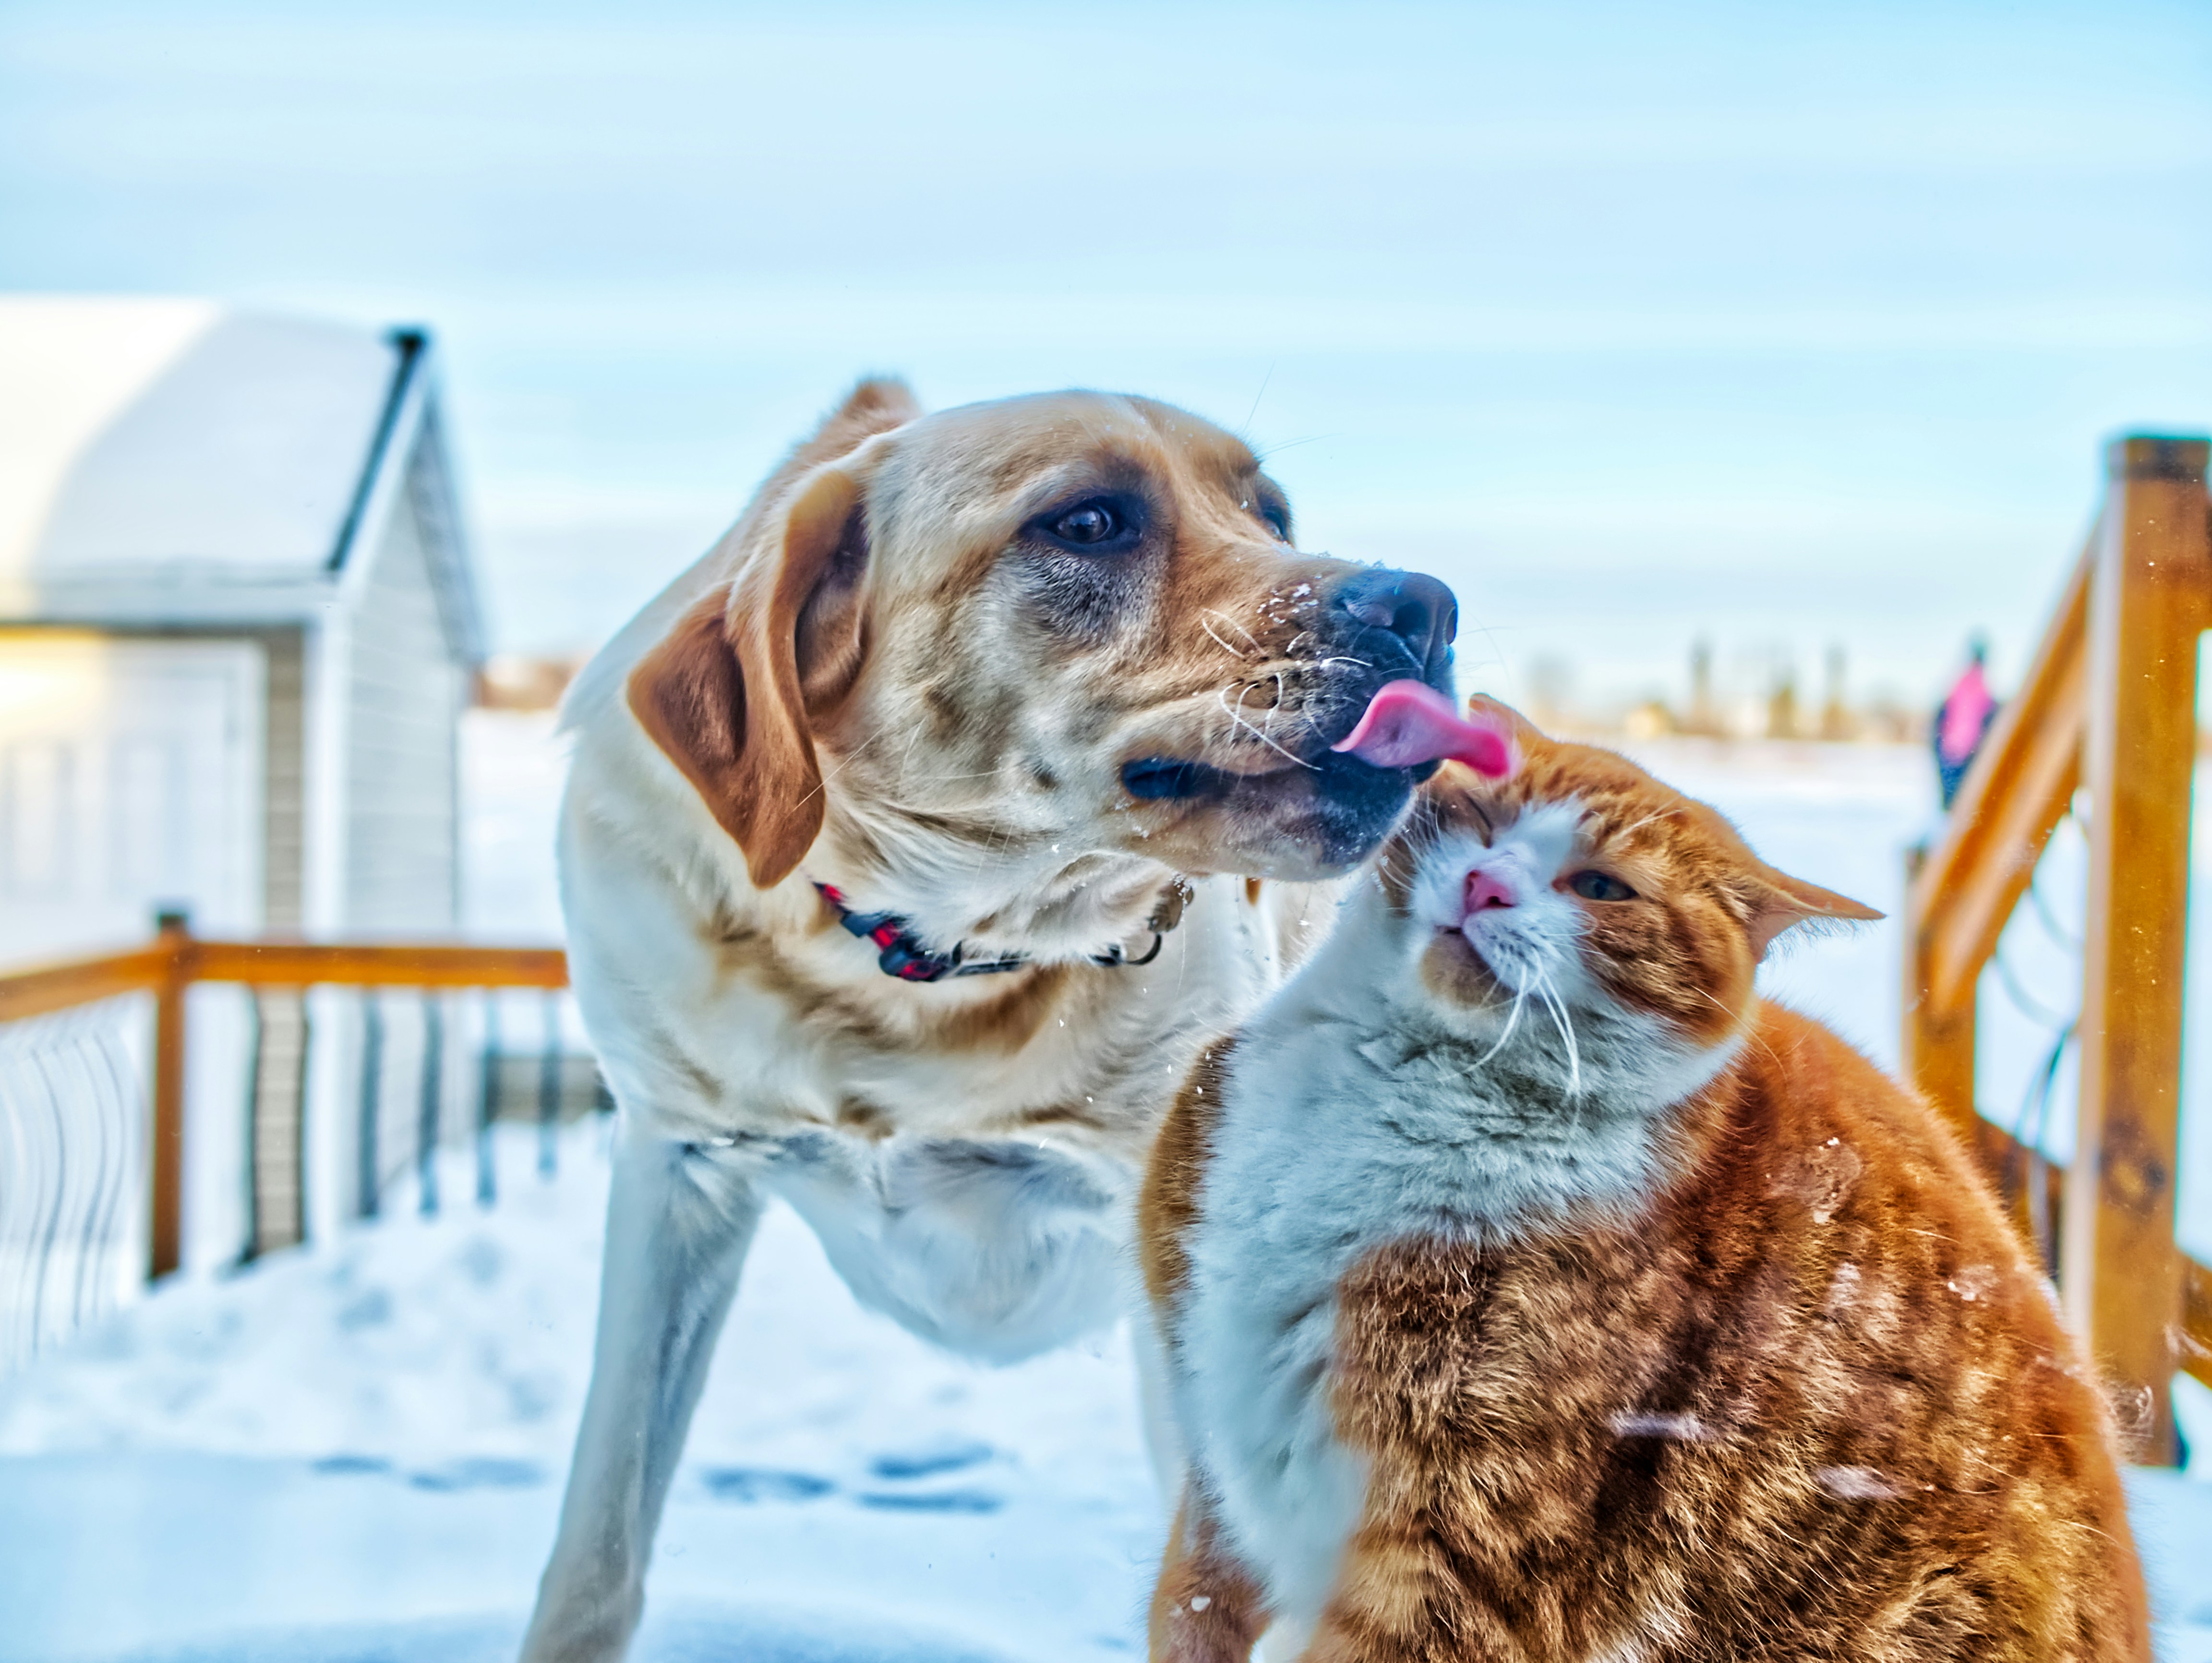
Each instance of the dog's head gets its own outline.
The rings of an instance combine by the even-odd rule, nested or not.
[[[1023,398],[920,416],[902,386],[866,383],[769,484],[724,545],[719,582],[637,665],[629,685],[630,708],[739,845],[756,886],[781,883],[825,836],[844,882],[945,939],[1023,915],[1022,929],[1067,927],[1172,869],[1312,879],[1340,872],[1367,855],[1393,827],[1422,768],[1382,768],[1334,750],[1384,683],[1413,677],[1449,693],[1455,603],[1435,579],[1299,552],[1285,499],[1244,443],[1203,420],[1144,399],[1076,393]]]

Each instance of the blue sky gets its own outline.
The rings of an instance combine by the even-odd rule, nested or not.
[[[1467,680],[1516,692],[1538,659],[1566,661],[1588,699],[1679,687],[1689,641],[1705,633],[1741,685],[1844,644],[1859,682],[1926,697],[1972,628],[1992,631],[2001,675],[2016,665],[2095,502],[2099,439],[2120,426],[2212,426],[2212,8],[2195,5],[836,7],[327,4],[262,6],[0,2],[0,288],[206,294],[242,304],[435,327],[499,639],[535,649],[593,643],[714,536],[782,445],[858,371],[903,370],[933,405],[1066,383],[1153,392],[1249,431],[1291,491],[1309,545],[1436,570],[1462,594]]]

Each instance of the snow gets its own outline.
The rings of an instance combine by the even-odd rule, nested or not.
[[[221,1655],[374,1655],[374,1624],[438,1621],[456,1659],[511,1649],[553,1529],[562,1476],[586,1383],[606,1170],[599,1123],[568,1131],[555,1180],[536,1179],[532,1135],[504,1127],[499,1205],[426,1221],[413,1215],[145,1301],[0,1391],[0,1659],[129,1655],[156,1643],[208,1645],[253,1631],[335,1625],[334,1635]],[[698,1632],[777,1636],[794,1656],[826,1656],[829,1613],[844,1656],[1125,1658],[1133,1644],[1160,1526],[1120,1334],[1002,1371],[951,1359],[855,1306],[796,1216],[779,1208],[764,1220],[672,1500],[654,1571],[653,1600],[690,1601]],[[665,1655],[686,1655],[677,1622]]]
[[[203,301],[9,295],[0,305],[0,582],[11,588],[75,580],[94,583],[321,578],[369,458],[397,363],[394,346],[374,330],[278,316],[225,312]]]
[[[92,1329],[0,1388],[0,1663],[105,1660],[483,1660],[511,1658],[552,1531],[588,1368],[606,1167],[601,1122],[565,1131],[556,1177],[540,1180],[530,1131],[501,1127],[499,1203],[421,1219],[402,1193],[386,1221],[228,1276],[187,1279]],[[642,1658],[1118,1660],[1142,1652],[1142,1608],[1164,1524],[1143,1449],[1122,1333],[1004,1370],[951,1359],[857,1307],[799,1220],[779,1208],[764,1221],[673,1494],[653,1572]],[[1933,818],[1924,758],[1908,750],[1720,746],[1673,740],[1638,747],[1668,777],[1721,802],[1776,864],[1895,912],[1902,891],[1901,846]],[[547,719],[477,713],[469,732],[471,921],[478,930],[541,936],[551,929],[550,807],[560,771]],[[2212,1485],[2149,1471],[2130,1476],[2136,1521],[2155,1587],[2166,1663],[2212,1662]],[[1773,990],[1826,1016],[1885,1060],[1892,1058],[1899,957],[1893,926],[1803,942],[1773,968]],[[2212,1396],[2192,1388],[2183,1407],[2196,1447],[2212,1451]],[[458,1167],[443,1192],[472,1193]]]

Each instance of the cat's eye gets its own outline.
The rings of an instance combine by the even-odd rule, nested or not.
[[[1591,868],[1575,874],[1568,885],[1575,894],[1585,899],[1600,902],[1627,901],[1636,899],[1636,893],[1629,886],[1606,874]]]

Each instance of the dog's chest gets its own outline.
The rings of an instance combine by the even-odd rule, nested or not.
[[[1104,1008],[1054,1014],[1021,1052],[913,1054],[838,1035],[834,1053],[820,1056],[785,1111],[743,1141],[762,1184],[790,1201],[814,1227],[834,1265],[862,1301],[915,1331],[967,1354],[1003,1361],[1030,1355],[1115,1320],[1125,1308],[1133,1197],[1159,1110],[1205,1039],[1265,989],[1256,965],[1230,966],[1243,974],[1185,979],[1170,963],[1157,988],[1134,967],[1107,986],[1130,996]]]
[[[1132,1195],[1158,1118],[1206,1039],[1231,1025],[1274,984],[1277,959],[1264,932],[1213,882],[1153,964],[1114,970],[1082,966],[1044,979],[983,978],[944,992],[890,981],[842,931],[797,932],[786,975],[742,937],[726,955],[701,957],[701,938],[669,894],[627,895],[625,930],[603,932],[580,958],[579,991],[619,1100],[649,1135],[681,1145],[790,1202],[817,1232],[836,1268],[863,1301],[923,1336],[972,1355],[1011,1361],[1110,1322],[1122,1313]],[[866,979],[842,978],[857,953]]]

